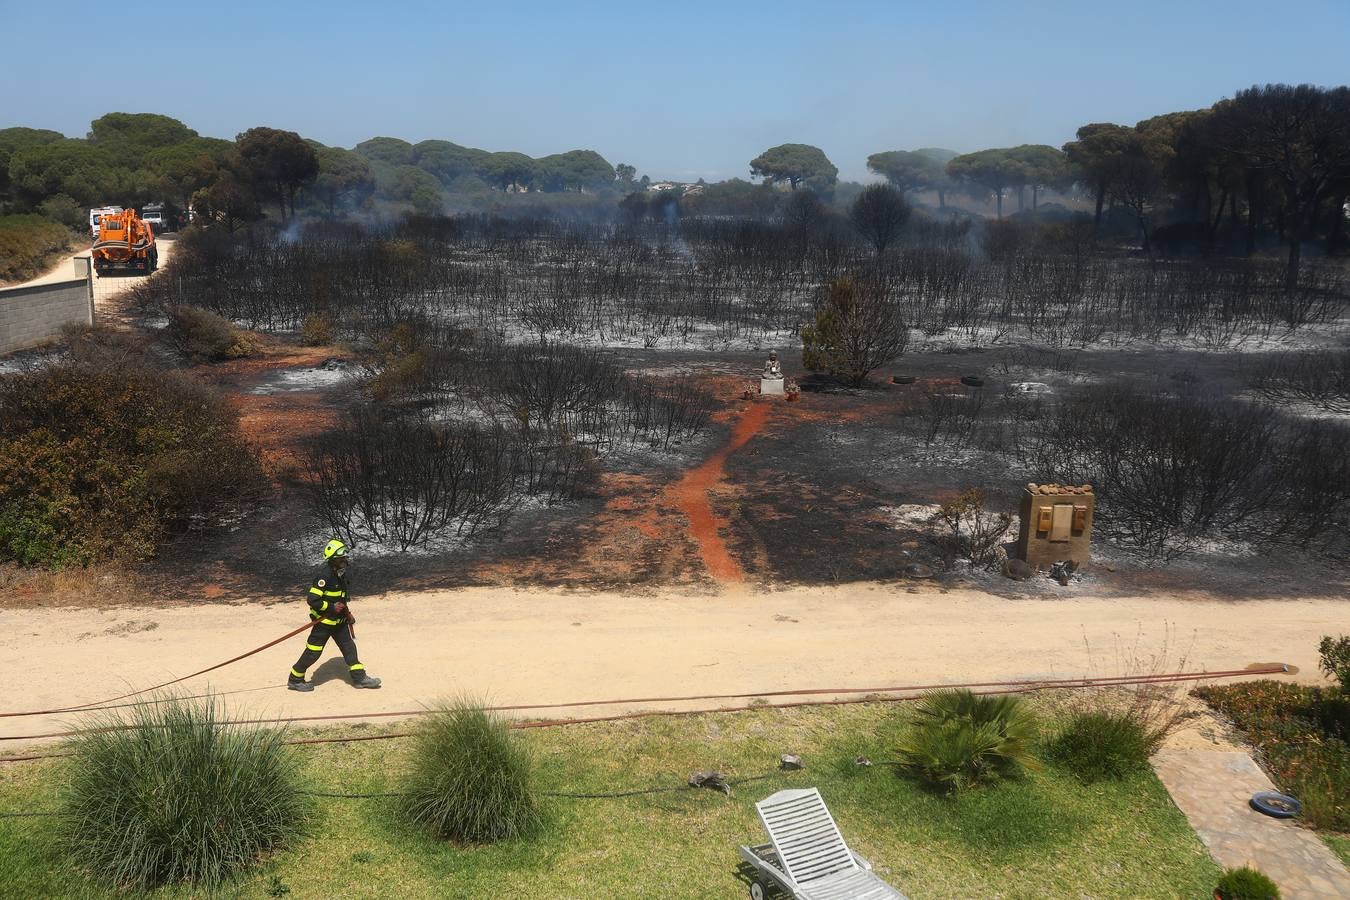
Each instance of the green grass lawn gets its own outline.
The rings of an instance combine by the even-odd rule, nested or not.
[[[537,754],[543,790],[583,793],[683,784],[692,771],[714,768],[733,778],[773,773],[780,753],[799,753],[808,768],[740,786],[730,798],[706,789],[614,799],[551,801],[550,825],[539,839],[482,847],[460,847],[437,842],[397,822],[386,799],[315,799],[309,838],[225,890],[225,897],[321,897],[734,898],[748,895],[739,874],[738,844],[765,841],[752,804],[781,787],[819,786],[849,843],[910,898],[1208,897],[1220,873],[1151,771],[1126,781],[1085,786],[1049,767],[1023,778],[951,798],[934,795],[886,766],[855,767],[856,755],[887,761],[904,726],[905,705],[866,705],[650,719],[519,732]],[[105,897],[71,868],[55,846],[53,819],[0,819],[0,897]],[[392,740],[300,747],[313,790],[359,793],[397,791],[408,740]],[[0,811],[54,808],[63,771],[61,761],[0,765]],[[164,898],[195,895],[181,888],[159,892]]]
[[[1350,836],[1342,836],[1323,834],[1323,839],[1348,867],[1350,867]]]

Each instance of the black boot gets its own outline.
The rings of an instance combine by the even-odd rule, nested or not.
[[[289,690],[301,692],[311,692],[315,689],[313,685],[303,680],[297,680],[293,679],[288,679],[287,686]]]
[[[382,682],[379,678],[370,676],[363,671],[352,672],[352,682],[354,687],[361,688],[375,689],[380,687]]]

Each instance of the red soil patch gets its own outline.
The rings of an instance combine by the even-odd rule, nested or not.
[[[251,335],[258,344],[258,353],[252,357],[196,368],[196,372],[225,391],[239,414],[241,430],[247,440],[257,448],[265,470],[275,482],[302,477],[303,451],[321,433],[335,423],[337,414],[328,391],[290,391],[264,395],[249,394],[249,390],[280,371],[315,367],[339,354],[333,348],[289,346],[267,335]]]
[[[728,520],[713,514],[708,492],[723,479],[725,464],[730,454],[746,444],[764,425],[770,410],[768,403],[753,403],[733,426],[730,441],[700,465],[688,472],[667,491],[667,495],[688,520],[690,534],[697,543],[700,555],[710,575],[720,581],[739,582],[744,580],[744,572],[738,562],[731,556],[720,530],[730,525]]]

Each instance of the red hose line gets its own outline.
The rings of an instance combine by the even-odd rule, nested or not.
[[[48,715],[86,710],[92,707],[101,706],[141,694],[161,689],[218,669],[258,653],[292,637],[312,627],[313,622],[309,622],[267,643],[225,661],[178,678],[146,688],[128,692],[118,696],[74,706],[43,710],[33,710],[17,712],[0,712],[0,718]]]
[[[705,699],[749,698],[767,696],[837,694],[861,693],[869,695],[861,698],[831,701],[804,701],[782,704],[620,714],[613,716],[541,721],[547,724],[512,723],[512,727],[530,727],[610,721],[647,715],[683,715],[768,708],[790,708],[814,705],[841,705],[849,703],[884,702],[913,699],[909,696],[895,697],[871,696],[881,694],[907,694],[934,689],[993,688],[980,694],[1016,693],[1059,688],[1111,687],[1138,684],[1157,684],[1223,678],[1287,673],[1287,666],[1277,665],[1250,669],[1091,678],[1040,680],[1034,679],[875,688],[806,689],[796,691],[578,702],[569,704],[524,705],[485,707],[488,711],[497,711],[653,702],[681,702]],[[394,717],[410,717],[428,714],[429,709],[266,718],[221,721],[220,725],[272,724]],[[63,732],[0,737],[2,741],[74,737],[81,734],[126,730],[134,726],[109,726]]]

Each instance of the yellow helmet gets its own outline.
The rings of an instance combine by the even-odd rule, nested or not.
[[[329,541],[323,549],[324,559],[329,560],[335,557],[345,557],[347,553],[346,546],[340,541],[335,539]]]

